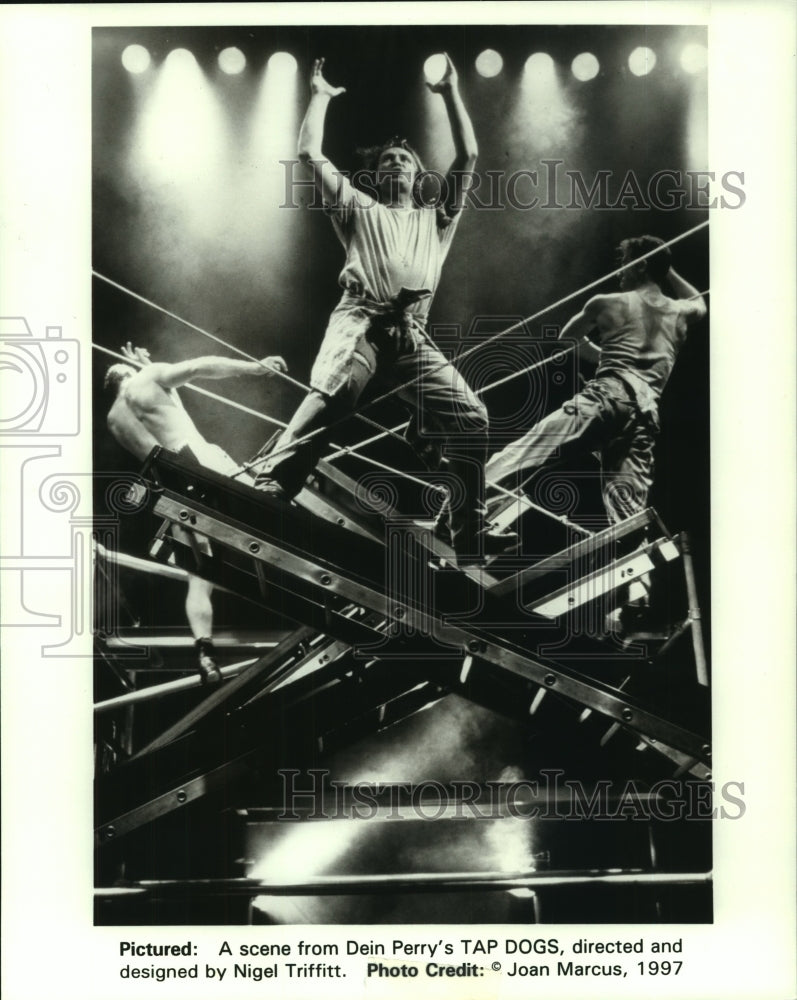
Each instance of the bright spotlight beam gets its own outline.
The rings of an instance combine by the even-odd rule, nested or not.
[[[543,84],[553,82],[555,75],[555,69],[554,62],[551,56],[546,53],[538,52],[533,54],[526,60],[525,67],[525,77],[529,82]]]
[[[219,53],[218,62],[220,69],[225,73],[231,75],[236,75],[242,72],[246,65],[246,58],[243,52],[236,47],[229,47],[224,49]]]
[[[476,58],[475,67],[478,73],[485,78],[491,78],[497,76],[501,71],[503,67],[503,58],[497,51],[490,49],[486,49]]]
[[[133,44],[126,47],[122,54],[121,60],[124,67],[129,73],[138,74],[145,72],[149,67],[151,60],[148,50],[143,46],[137,44]]]
[[[511,124],[514,134],[526,142],[529,155],[536,155],[556,149],[569,139],[574,125],[574,112],[561,86],[555,62],[548,53],[535,52],[526,61],[515,103],[511,113]]]
[[[187,74],[192,73],[199,67],[193,54],[188,49],[182,48],[177,48],[169,52],[164,64],[166,68],[170,68],[173,73],[180,71]]]
[[[290,53],[284,52],[276,52],[269,58],[267,67],[270,72],[275,75],[280,75],[285,78],[289,77],[297,72],[298,66],[296,59]]]
[[[656,65],[656,54],[650,49],[646,47],[637,47],[631,53],[628,60],[629,70],[636,76],[644,76],[650,73]]]
[[[695,43],[689,43],[683,50],[681,56],[681,67],[688,73],[695,74],[705,69],[707,62],[707,52],[706,47],[701,44]]]
[[[152,90],[141,107],[132,144],[134,168],[141,172],[147,183],[181,188],[181,196],[206,198],[208,186],[215,182],[212,176],[226,146],[221,110],[216,95],[191,52],[185,49],[175,49],[168,56],[156,76]]]
[[[586,52],[578,55],[574,58],[571,67],[574,76],[581,82],[586,82],[597,76],[600,66],[598,59],[591,53]]]
[[[439,53],[428,57],[424,64],[424,74],[428,83],[435,84],[441,80],[447,67],[445,55]]]
[[[297,77],[298,64],[294,56],[286,52],[275,52],[268,60],[261,88],[259,100],[253,117],[254,131],[253,135],[254,151],[259,162],[268,164],[279,173],[281,169],[277,161],[282,158],[288,158],[295,155],[298,124],[296,117]]]
[[[289,52],[275,52],[268,60],[252,116],[249,146],[249,160],[255,167],[249,178],[252,188],[250,199],[253,206],[259,206],[259,210],[253,209],[250,219],[251,230],[259,230],[268,234],[269,252],[285,257],[294,233],[292,227],[298,213],[277,210],[286,198],[286,168],[280,161],[295,161],[297,136],[299,127],[298,109],[299,86],[297,61]]]

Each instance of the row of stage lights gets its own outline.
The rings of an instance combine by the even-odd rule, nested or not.
[[[704,45],[689,42],[681,52],[680,65],[685,72],[692,74],[702,71],[707,66],[707,51]],[[131,74],[144,73],[151,65],[151,55],[144,46],[133,44],[125,48],[122,54],[122,64]],[[628,56],[628,67],[632,74],[640,77],[648,75],[655,68],[657,60],[656,53],[648,47],[637,47]],[[570,67],[574,77],[582,83],[594,79],[600,71],[599,59],[591,52],[582,52],[573,59]],[[245,69],[247,61],[243,52],[236,47],[228,47],[218,53],[218,67],[226,74],[237,75]],[[486,49],[478,55],[475,61],[475,68],[482,77],[491,78],[500,74],[503,68],[503,58],[496,50]],[[538,52],[531,55],[526,62],[526,70],[533,74],[543,75],[553,69],[554,62],[550,54]],[[296,59],[288,52],[276,52],[268,60],[269,68],[293,74],[298,69]],[[445,57],[441,54],[429,56],[424,65],[425,78],[432,84],[440,80],[445,68]],[[167,56],[169,60],[186,59],[193,60],[193,56],[185,49],[175,49]]]

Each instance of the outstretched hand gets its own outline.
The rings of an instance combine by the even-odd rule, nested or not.
[[[133,347],[131,342],[128,341],[125,345],[121,347],[121,353],[129,360],[142,366],[152,364],[149,352],[146,348]]]
[[[323,94],[329,96],[330,98],[338,96],[346,91],[346,87],[337,87],[333,86],[323,77],[324,57],[314,61],[310,82],[311,94]]]
[[[275,373],[287,373],[288,369],[287,365],[283,358],[279,356],[270,356],[259,361],[263,369],[263,374],[270,378]]]
[[[453,63],[448,53],[444,53],[446,65],[443,75],[437,83],[431,83],[427,82],[427,86],[432,93],[441,93],[456,88],[458,81],[458,75]]]

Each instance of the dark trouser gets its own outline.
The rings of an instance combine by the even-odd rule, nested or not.
[[[600,453],[602,469],[602,497],[609,520],[616,523],[644,509],[652,481],[654,464],[653,453],[656,428],[653,416],[641,414],[633,395],[619,378],[606,376],[591,380],[580,393],[535,425],[522,437],[491,457],[486,467],[487,481],[498,482],[522,472],[527,474],[576,455],[596,451]]]
[[[420,336],[414,336],[414,349],[396,350],[390,338],[370,333],[360,338],[346,385],[332,397],[313,390],[305,398],[275,445],[275,452],[316,430],[321,430],[311,440],[286,449],[266,462],[258,479],[274,479],[291,498],[297,494],[320,458],[327,452],[331,435],[329,426],[353,411],[361,394],[373,377],[386,389],[417,379],[414,383],[396,394],[415,413],[417,434],[423,443],[442,445],[452,475],[458,478],[463,496],[454,500],[451,518],[452,533],[459,554],[478,555],[478,535],[484,524],[484,465],[487,449],[488,418],[486,409],[457,371],[433,345]]]

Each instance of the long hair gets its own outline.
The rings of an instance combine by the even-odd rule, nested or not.
[[[357,148],[356,153],[362,159],[364,171],[370,175],[370,179],[375,182],[379,160],[383,153],[389,148],[402,148],[411,154],[415,162],[416,170],[412,192],[413,201],[417,206],[430,207],[434,204],[438,228],[447,228],[453,221],[446,212],[439,194],[433,201],[428,201],[424,198],[422,189],[424,177],[428,175],[419,155],[413,146],[405,138],[394,136],[377,146]]]

